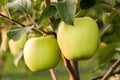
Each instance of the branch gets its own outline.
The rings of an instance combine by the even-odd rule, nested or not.
[[[52,79],[54,80],[58,80],[58,78],[54,69],[50,69],[50,74],[52,75]]]
[[[6,16],[0,13],[0,16],[8,20],[13,22],[14,23],[18,24],[23,27],[25,27],[25,25],[17,21]]]
[[[13,22],[14,23],[19,25],[23,27],[26,27],[28,25],[25,25],[17,21],[6,16],[0,13],[0,16],[3,18]],[[43,35],[46,34],[44,35],[49,34],[50,34],[48,31],[48,33],[43,30],[39,29],[38,29],[34,27],[33,30],[35,30],[43,34]]]
[[[79,80],[80,79],[79,76],[78,72],[79,72],[77,68],[78,66],[74,64],[75,62],[70,61],[68,60],[63,56],[64,65],[65,67],[68,72],[70,79],[71,80]],[[72,62],[73,65],[71,65],[71,62]]]
[[[100,75],[102,76],[98,76],[90,80],[96,80],[100,79],[105,75]],[[113,73],[108,76],[111,76],[116,74],[120,74],[120,71],[115,71],[117,72],[113,72]]]
[[[120,59],[118,59],[110,68],[105,74],[102,78],[101,80],[106,80],[113,72],[119,65],[120,63]]]
[[[70,61],[70,63],[75,73],[77,78],[80,79],[79,72],[78,61]]]

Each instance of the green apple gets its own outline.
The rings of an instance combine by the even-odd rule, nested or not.
[[[74,25],[72,26],[73,25],[68,25],[63,22],[60,23],[57,34],[57,38],[59,46],[64,56],[69,60],[79,60],[88,59],[92,57],[95,53],[96,49],[98,48],[99,40],[99,31],[97,23],[91,18],[89,17],[84,17],[82,18],[75,18],[74,21]]]
[[[56,39],[53,35],[49,35],[47,36],[38,37],[34,38],[30,38],[26,43],[24,47],[24,59],[26,64],[31,71],[40,71],[49,69],[55,67],[58,63],[60,59],[60,50]]]
[[[9,45],[10,50],[13,55],[16,55],[19,51],[19,50],[23,48],[25,43],[26,43],[27,39],[27,35],[25,34],[17,41],[13,41],[11,38],[8,43]]]

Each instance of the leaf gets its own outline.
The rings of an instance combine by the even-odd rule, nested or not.
[[[108,63],[115,55],[115,47],[112,45],[110,44],[106,46],[97,53],[97,57],[96,58],[98,62],[99,68],[104,68]]]
[[[4,6],[7,4],[8,0],[0,0],[0,4]]]
[[[20,38],[30,30],[34,27],[32,26],[30,27],[26,27],[12,30],[8,31],[7,34],[8,38],[9,38],[15,41],[19,40]]]
[[[23,53],[23,49],[19,50],[19,52],[15,55],[14,59],[14,63],[16,67],[17,66],[19,62],[22,57]]]
[[[77,0],[62,0],[64,1],[59,1],[56,5],[57,10],[59,15],[66,24],[68,24],[73,25],[73,21],[75,16],[76,8]]]
[[[117,15],[118,14],[116,10],[114,10],[110,13],[103,13],[102,18],[104,24],[107,24],[112,22],[113,20]]]
[[[120,47],[120,41],[116,41],[118,42],[109,43],[111,44],[106,45],[102,43],[101,45],[100,43],[100,46],[97,52],[97,54],[95,58],[96,58],[96,61],[98,61],[98,68],[101,68],[102,69],[106,67],[115,56],[116,55],[118,54],[115,54],[119,51],[115,50],[119,47]]]
[[[38,24],[41,24],[42,21],[49,18],[55,14],[57,12],[56,7],[51,5],[52,6],[47,6],[42,13],[38,21]]]
[[[100,33],[100,37],[102,37],[109,28],[112,27],[112,24],[108,24],[104,25],[104,27],[105,28],[101,29]]]
[[[33,4],[33,6],[34,10],[39,11],[41,6],[43,5],[44,1],[42,0],[36,0]]]
[[[80,6],[82,9],[86,9],[90,8],[95,5],[96,1],[97,0],[81,0],[80,2]]]
[[[11,7],[16,9],[17,7],[20,11],[21,10],[25,12],[28,12],[28,8],[29,10],[32,4],[31,0],[16,0],[12,2],[9,2],[7,5],[7,7]]]

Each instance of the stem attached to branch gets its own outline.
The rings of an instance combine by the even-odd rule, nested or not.
[[[71,61],[67,60],[63,55],[63,59],[65,67],[68,72],[70,79],[71,80],[80,80],[79,75],[78,67],[78,63],[75,61]]]
[[[54,69],[50,69],[50,73],[52,77],[53,80],[58,80],[58,78]]]

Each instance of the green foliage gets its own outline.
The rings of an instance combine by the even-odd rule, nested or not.
[[[73,20],[75,16],[76,8],[77,0],[63,0],[65,1],[61,1],[56,4],[56,7],[59,14],[61,18],[64,22],[68,24],[73,25]]]
[[[34,27],[32,26],[30,27],[28,27],[20,28],[8,31],[7,35],[8,37],[9,38],[15,41],[19,40],[20,38],[30,30]]]
[[[7,35],[9,39],[13,39],[15,41],[19,40],[23,35],[30,32],[33,27],[37,28],[33,30],[33,32],[41,33],[43,34],[45,32],[48,34],[52,34],[53,30],[51,29],[55,29],[56,34],[57,33],[57,29],[60,22],[60,21],[64,21],[66,23],[70,25],[74,25],[73,22],[75,17],[83,17],[88,16],[93,18],[98,24],[100,32],[100,35],[101,43],[105,43],[106,46],[103,47],[98,49],[96,53],[96,56],[94,56],[93,62],[89,63],[89,65],[85,65],[84,68],[86,71],[84,72],[88,72],[88,67],[91,69],[94,67],[97,67],[96,73],[100,71],[98,70],[102,70],[104,72],[107,66],[107,70],[111,65],[111,61],[112,61],[115,59],[119,59],[120,55],[118,54],[119,52],[120,51],[115,49],[120,47],[120,0],[58,0],[57,2],[51,3],[46,7],[44,0],[0,0],[0,14],[6,15],[5,16],[5,17],[0,15],[0,27],[3,26],[8,27],[6,28],[11,29],[12,26],[12,30],[8,30],[8,31]],[[18,63],[21,63],[22,55],[22,51],[20,51],[15,57],[14,59],[10,59],[10,60],[14,60],[14,64],[17,65],[18,65],[17,67],[21,69],[22,66],[19,67],[19,66]],[[6,57],[5,66],[4,68],[7,74],[8,73],[14,71],[9,69],[6,66],[13,64],[12,61],[9,63],[6,62],[9,61],[9,55],[10,57],[12,56],[6,53]],[[49,18],[53,18],[52,23],[53,23],[52,27]],[[21,28],[19,28],[23,25],[18,25],[20,23],[26,26]],[[87,75],[87,73],[83,73],[82,76]],[[92,66],[91,64],[93,63],[98,63],[94,65]],[[12,69],[14,69],[16,67],[12,65]],[[82,79],[85,80],[87,80],[86,77]],[[58,70],[58,74],[59,72],[61,70]],[[19,72],[19,70],[15,71],[18,72]],[[89,66],[90,64],[91,66],[90,68]],[[17,23],[17,27],[16,26]],[[83,66],[82,69],[83,70]]]
[[[0,5],[1,5],[5,6],[7,4],[8,0],[0,0]]]
[[[47,6],[42,13],[38,21],[38,24],[42,24],[40,23],[46,19],[48,19],[54,15],[57,11],[55,7],[56,6]]]

